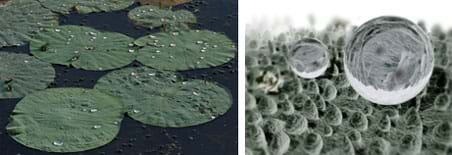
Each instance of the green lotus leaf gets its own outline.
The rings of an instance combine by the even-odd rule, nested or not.
[[[0,47],[11,46],[18,46],[23,45],[29,40],[31,36],[37,32],[42,28],[51,27],[58,25],[58,16],[49,10],[42,7],[37,1],[33,0],[12,0],[1,6],[0,7],[0,16],[4,18],[0,18]]]
[[[107,93],[121,98],[122,102],[127,106],[128,114],[132,118],[145,124],[153,125],[163,127],[184,127],[197,125],[208,122],[226,113],[232,104],[231,97],[229,93],[223,88],[213,83],[200,80],[191,80],[185,81],[179,78],[175,73],[158,71],[145,67],[138,68],[130,68],[114,71],[101,78],[96,85],[95,88]]]
[[[138,25],[150,28],[154,28],[163,26],[167,27],[178,26],[186,26],[186,24],[195,23],[197,22],[196,16],[192,13],[190,11],[184,10],[173,11],[170,9],[165,8],[161,8],[157,6],[149,5],[144,5],[146,6],[141,6],[134,9],[129,12],[128,16],[131,21]]]
[[[40,61],[33,57],[23,54],[8,53],[4,52],[0,52],[0,98],[20,98],[39,90],[47,88],[50,83],[53,82],[55,76],[55,72],[54,68],[50,64]]]
[[[192,30],[190,31],[185,31],[169,33],[159,33],[143,37],[135,41],[135,44],[142,47],[139,51],[137,60],[147,66],[161,70],[169,70],[173,71],[178,70],[185,70],[201,68],[207,68],[221,65],[231,60],[235,56],[236,50],[234,43],[224,35],[206,30]]]
[[[32,94],[27,96],[19,102],[12,113],[10,122],[7,127],[7,131],[12,138],[19,143],[28,147],[49,152],[77,152],[96,148],[104,145],[112,141],[119,132],[120,123],[123,118],[124,109],[122,105],[118,100],[99,91],[95,90],[76,88],[54,88]]]
[[[134,50],[130,46],[132,45],[133,39],[127,36],[118,33],[108,32],[102,32],[91,28],[79,26],[60,26],[55,28],[47,29],[41,32],[33,38],[30,45],[30,49],[32,54],[43,61],[55,64],[65,65],[67,66],[72,65],[73,67],[88,70],[108,70],[122,67],[131,63],[135,58]]]
[[[79,13],[84,14],[98,12],[109,12],[114,11],[121,10],[126,8],[134,3],[134,0],[38,0],[43,6],[55,12],[61,13],[62,14],[69,14],[71,10],[72,11],[75,11]]]

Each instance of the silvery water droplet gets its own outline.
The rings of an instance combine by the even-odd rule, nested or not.
[[[159,53],[162,51],[157,50],[154,52]]]
[[[74,51],[75,54],[76,52],[76,54],[80,52],[78,51]]]
[[[55,32],[61,32],[61,30],[59,29],[55,29]]]
[[[94,129],[98,129],[101,128],[101,125],[94,125],[93,127]]]
[[[152,39],[156,37],[152,35],[149,35],[149,38],[153,38]]]
[[[193,95],[197,96],[201,95],[199,93],[195,92],[193,92]]]
[[[92,112],[97,112],[99,110],[95,109],[90,109],[90,112],[94,113]]]
[[[131,112],[135,113],[139,113],[140,111],[135,109]]]
[[[118,125],[118,122],[116,121],[114,122],[113,123],[113,124]]]
[[[199,60],[198,62],[197,60],[196,64],[200,64]]]
[[[205,57],[200,57],[201,60],[205,59],[203,58]]]
[[[55,141],[51,143],[54,145],[57,146],[62,146],[64,143],[61,141]]]
[[[29,63],[29,61],[27,60],[25,60],[24,63]]]
[[[170,56],[170,58],[174,58],[174,56]]]
[[[185,83],[187,82],[182,82],[183,85],[187,84]]]
[[[218,46],[217,45],[213,45],[213,48],[217,48]]]
[[[155,73],[150,73],[147,75],[151,76],[155,76]]]
[[[180,33],[176,32],[171,33],[175,36],[176,36]]]
[[[133,72],[132,71],[131,76],[137,76],[137,73]]]
[[[156,58],[154,57],[156,56],[151,56],[152,59]]]
[[[98,35],[94,32],[89,32],[88,34],[92,36],[95,36]]]
[[[204,43],[202,42],[204,41],[198,41],[195,43],[200,44]]]
[[[128,51],[129,53],[133,53],[135,51],[133,49],[129,49]]]
[[[215,119],[216,117],[215,116],[211,116],[211,119]]]
[[[103,37],[103,39],[107,39],[107,37]]]
[[[170,47],[175,47],[177,45],[172,43],[171,42]]]
[[[202,53],[205,53],[207,51],[205,50],[201,50]]]
[[[133,47],[135,45],[131,43],[128,44],[129,47]]]

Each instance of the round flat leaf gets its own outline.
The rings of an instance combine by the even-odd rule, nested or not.
[[[130,11],[128,15],[131,20],[135,23],[139,25],[147,27],[152,28],[163,26],[173,26],[182,24],[195,23],[196,23],[197,20],[195,15],[190,12],[186,10],[171,11],[170,9],[162,8],[158,8],[160,7],[149,5],[145,5],[147,6],[141,6],[134,9]]]
[[[0,16],[4,18],[0,18],[0,47],[11,46],[17,46],[24,45],[28,41],[30,37],[37,32],[42,28],[48,27],[52,27],[58,24],[58,16],[49,10],[42,7],[37,1],[33,0],[12,0],[3,5],[0,5]]]
[[[39,0],[40,3],[45,7],[55,12],[61,13],[64,14],[69,14],[72,10],[77,12],[80,13],[84,14],[96,12],[108,12],[120,10],[124,9],[128,7],[134,3],[134,0]]]
[[[227,112],[232,105],[231,97],[227,90],[211,82],[196,80],[191,80],[185,81],[179,78],[175,73],[158,71],[144,67],[138,68],[130,68],[114,71],[101,78],[96,85],[95,88],[107,93],[121,98],[122,102],[127,106],[129,116],[143,123],[163,127],[184,127],[197,125],[208,122]]]
[[[106,70],[118,68],[129,64],[135,59],[134,50],[129,47],[133,40],[133,39],[122,34],[110,32],[101,32],[91,28],[79,26],[60,26],[55,28],[47,29],[34,37],[30,45],[31,53],[36,57],[46,62],[64,65],[71,65],[77,68],[81,68],[87,70]]]
[[[87,150],[102,146],[112,141],[119,131],[121,121],[123,117],[123,108],[121,103],[117,100],[96,90],[92,90],[77,88],[56,88],[35,93],[26,97],[17,104],[11,116],[11,120],[7,127],[8,132],[12,138],[21,144],[31,148],[49,152],[75,152]]]
[[[50,83],[53,82],[55,75],[55,71],[51,64],[40,61],[33,57],[23,54],[8,53],[4,52],[0,52],[0,98],[20,98],[26,95],[34,92],[40,90],[47,88]]]
[[[235,56],[236,50],[234,43],[224,35],[218,33],[205,30],[193,30],[189,31],[185,31],[169,33],[159,33],[143,37],[135,41],[135,44],[142,47],[139,51],[137,58],[138,61],[147,66],[161,70],[186,70],[200,68],[207,68],[221,65],[231,60]]]

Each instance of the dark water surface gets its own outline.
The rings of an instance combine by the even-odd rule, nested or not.
[[[0,99],[0,155],[41,155],[54,154],[89,155],[104,154],[108,155],[113,154],[129,155],[154,154],[222,155],[237,154],[238,146],[238,108],[237,104],[238,86],[237,57],[229,63],[219,67],[179,72],[189,78],[205,79],[218,82],[228,88],[233,97],[233,106],[225,115],[218,118],[211,122],[197,126],[185,128],[163,128],[142,124],[126,116],[122,122],[120,133],[114,141],[100,148],[88,151],[76,153],[49,153],[27,148],[17,143],[6,133],[5,128],[8,123],[9,116],[16,104],[21,99]],[[195,1],[189,4],[178,6],[174,9],[187,9],[195,13],[198,18],[198,24],[192,26],[193,29],[206,29],[218,32],[223,32],[230,38],[237,43],[238,41],[238,20],[237,16],[238,6],[237,0],[206,0],[204,1]],[[75,14],[60,17],[61,25],[82,25],[102,30],[118,32],[136,38],[160,31],[158,30],[151,30],[133,25],[127,18],[127,12],[139,5],[136,4],[125,10],[108,13],[98,13],[85,15]],[[54,65],[57,74],[55,84],[50,87],[75,87],[92,88],[95,84],[97,80],[108,72],[85,71],[58,65]],[[11,48],[2,48],[0,51],[4,51],[22,53],[29,53],[28,46],[22,46]],[[134,62],[128,66],[141,66],[141,64]]]

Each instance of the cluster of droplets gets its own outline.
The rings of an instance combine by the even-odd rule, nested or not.
[[[452,53],[452,33],[447,34],[438,30],[431,35],[435,50],[435,55],[442,58],[441,63],[436,63],[432,77],[427,87],[416,98],[399,105],[391,106],[378,105],[370,102],[358,95],[347,80],[342,66],[343,62],[343,51],[345,43],[343,30],[333,29],[328,29],[319,33],[299,33],[305,37],[315,37],[329,47],[330,65],[323,76],[313,79],[302,79],[290,70],[287,53],[294,47],[290,44],[280,43],[275,39],[265,45],[261,45],[257,48],[247,46],[246,69],[246,133],[246,155],[285,154],[304,154],[308,155],[325,154],[398,154],[410,155],[419,154],[452,154],[452,115],[450,83],[451,77],[449,58]],[[339,36],[335,31],[341,31]]]

